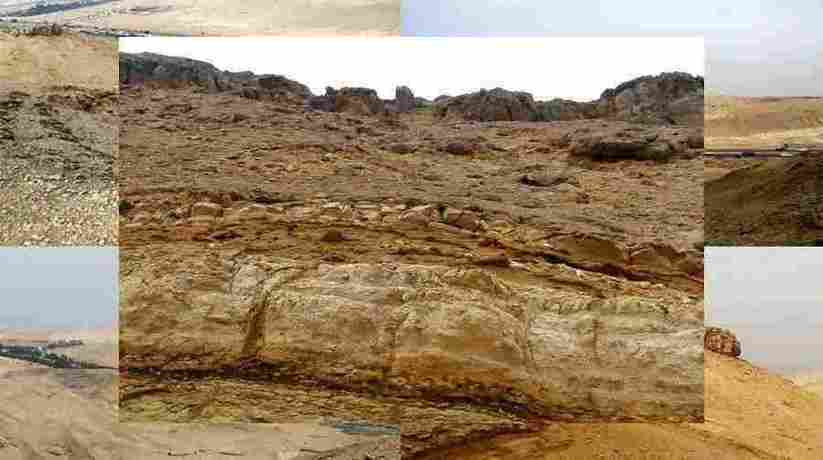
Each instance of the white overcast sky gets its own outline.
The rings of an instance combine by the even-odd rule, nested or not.
[[[699,37],[585,38],[517,38],[438,37],[350,38],[287,38],[265,37],[215,38],[161,37],[132,37],[120,39],[120,51],[133,53],[146,51],[207,61],[223,70],[281,74],[306,84],[316,94],[323,94],[325,87],[364,86],[376,89],[382,98],[392,99],[396,85],[408,85],[416,95],[432,99],[442,94],[456,95],[484,88],[500,87],[531,92],[537,100],[560,97],[584,101],[597,99],[602,91],[639,76],[667,71],[682,71],[703,76],[705,62],[703,39]]]
[[[74,247],[70,248],[0,248],[0,328],[77,328],[110,326],[116,323],[118,316],[118,252],[116,248],[93,248]]]
[[[798,247],[794,248],[706,248],[706,324],[730,328],[740,338],[744,357],[758,365],[780,372],[791,373],[823,370],[823,285],[820,281],[823,270],[823,248]]]
[[[823,96],[823,0],[693,0],[686,2],[668,2],[656,0],[578,0],[561,3],[543,0],[405,0],[402,5],[403,34],[414,36],[624,36],[699,35],[705,37],[708,62],[706,76],[707,86],[731,95],[752,96]],[[625,48],[618,54],[627,55],[633,51]]]

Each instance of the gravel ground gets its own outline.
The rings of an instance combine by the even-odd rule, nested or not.
[[[113,162],[116,143],[116,118],[114,114],[114,99],[111,93],[66,87],[35,95],[18,92],[0,95],[0,246],[108,246],[117,244],[117,193],[113,170]]]

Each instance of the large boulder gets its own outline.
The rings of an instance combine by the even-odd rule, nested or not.
[[[483,90],[446,99],[437,98],[434,107],[434,115],[439,118],[457,118],[475,121],[532,121],[537,119],[537,110],[531,93],[510,91],[500,88],[495,88],[491,90]]]
[[[400,86],[396,88],[395,99],[395,106],[397,111],[402,113],[411,112],[415,110],[417,104],[413,93],[407,86]]]
[[[670,72],[652,76],[644,76],[623,83],[615,88],[604,91],[597,103],[596,111],[599,115],[628,120],[645,121],[657,123],[703,125],[703,102],[704,81],[703,77],[681,72]]]
[[[257,78],[257,86],[276,95],[285,95],[290,96],[294,95],[299,97],[308,98],[312,97],[312,93],[307,86],[296,81],[292,80],[280,75],[265,75]]]
[[[570,149],[571,156],[585,157],[596,160],[612,160],[629,159],[667,161],[679,152],[658,130],[650,128],[634,127],[629,127],[604,131],[592,132],[587,132],[572,138]]]
[[[326,107],[332,107],[334,112],[349,113],[359,115],[375,115],[385,113],[386,109],[384,101],[380,99],[374,89],[358,87],[345,87],[338,90],[328,87],[323,100],[316,98],[309,103],[315,108]]]
[[[728,356],[736,358],[740,355],[742,351],[740,342],[732,332],[726,329],[715,327],[707,327],[704,336],[704,345],[705,349]]]

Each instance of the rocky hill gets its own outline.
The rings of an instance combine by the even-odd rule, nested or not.
[[[557,122],[478,122],[438,117],[433,110],[401,111],[415,100],[411,91],[399,89],[393,101],[383,101],[369,88],[329,88],[324,95],[308,96],[294,84],[279,97],[250,98],[236,87],[226,88],[196,78],[124,85],[119,103],[123,126],[120,137],[121,363],[129,372],[121,381],[121,415],[136,420],[358,420],[401,428],[405,455],[421,456],[477,438],[536,431],[551,421],[700,421],[703,416],[702,165],[697,127],[638,124],[606,118]],[[260,87],[255,75],[239,88]],[[198,411],[180,410],[180,400]]]
[[[467,120],[490,121],[546,121],[603,118],[658,124],[677,124],[703,127],[703,78],[678,72],[649,76],[644,76],[624,83],[615,88],[605,90],[599,99],[591,102],[580,102],[558,99],[547,101],[535,101],[530,93],[522,92],[513,92],[498,88],[442,99],[436,103],[434,109],[437,116],[462,118]]]

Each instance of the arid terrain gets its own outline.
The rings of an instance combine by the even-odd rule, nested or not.
[[[823,144],[823,98],[818,97],[798,98],[788,98],[766,97],[760,98],[717,95],[708,95],[705,99],[705,137],[707,148],[738,147],[776,147],[785,143],[796,144]]]
[[[823,98],[744,98],[724,96],[708,96],[706,100],[705,141],[707,148],[776,149],[786,144],[812,146],[790,158],[712,158],[706,160],[705,190],[706,236],[708,245],[765,246],[806,245],[820,245],[823,240],[823,137]]]
[[[646,77],[605,92],[601,100],[585,104],[533,101],[530,95],[495,89],[432,102],[416,100],[408,88],[398,88],[396,100],[383,101],[369,88],[328,89],[321,97],[285,77],[224,73],[205,63],[150,54],[121,55],[120,209],[121,293],[120,366],[127,372],[121,381],[121,418],[135,421],[192,420],[365,422],[402,429],[404,455],[423,457],[472,440],[532,432],[557,421],[699,421],[703,419],[702,202],[702,127],[673,121],[701,119],[686,108],[702,109],[702,79],[679,73]]]
[[[346,460],[365,459],[395,460],[400,458],[398,435],[381,432],[354,432],[347,427],[322,426],[308,423],[270,424],[265,423],[249,424],[213,423],[207,424],[146,423],[120,423],[117,417],[117,375],[115,371],[55,370],[0,357],[0,458],[9,460],[54,459],[166,459],[170,457],[185,457],[201,459],[276,459],[285,458],[299,460],[328,459]]]
[[[275,2],[259,0],[245,0],[241,2],[224,0],[195,1],[191,0],[140,0],[96,1],[50,0],[43,2],[19,1],[0,5],[0,16],[22,15],[19,19],[28,21],[67,24],[77,27],[111,30],[141,32],[162,35],[185,35],[230,36],[286,34],[293,35],[395,35],[400,34],[401,20],[400,0],[328,0]]]
[[[0,33],[0,185],[0,246],[114,245],[117,240],[116,225],[116,195],[113,166],[117,146],[116,83],[116,44],[113,40],[70,34],[55,36],[20,36]]]

